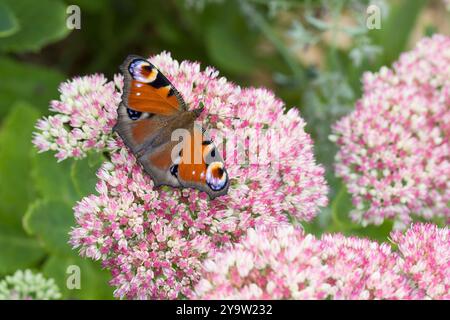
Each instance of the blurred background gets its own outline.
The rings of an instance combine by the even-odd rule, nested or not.
[[[312,233],[335,232],[385,239],[392,226],[388,221],[377,227],[352,227],[347,215],[351,205],[347,191],[333,173],[334,144],[328,140],[332,123],[350,111],[361,94],[361,76],[366,71],[377,71],[382,65],[390,66],[402,52],[409,49],[422,37],[437,33],[450,34],[450,12],[445,0],[383,0],[375,1],[353,0],[305,1],[285,0],[138,0],[134,1],[116,0],[0,0],[0,279],[16,270],[29,268],[55,279],[64,299],[112,298],[112,290],[107,284],[109,276],[98,264],[79,257],[67,243],[69,231],[74,222],[72,207],[82,196],[93,192],[98,159],[90,158],[75,163],[68,160],[58,164],[51,154],[38,155],[30,142],[36,118],[48,113],[49,100],[58,98],[58,85],[71,77],[101,72],[111,78],[124,58],[131,53],[147,56],[168,50],[176,60],[193,60],[201,62],[202,66],[212,65],[231,81],[243,86],[264,86],[271,89],[290,107],[299,108],[307,123],[307,130],[314,138],[317,160],[327,168],[327,179],[330,186],[330,203],[313,222],[304,225]],[[82,289],[68,290],[66,284],[66,270],[69,265],[78,265],[82,270]],[[68,10],[70,5],[77,5],[81,12],[80,29],[68,29],[67,20],[75,11]],[[372,12],[366,11],[371,4],[380,10],[381,28],[369,29]]]

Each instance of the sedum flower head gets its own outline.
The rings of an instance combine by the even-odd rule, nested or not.
[[[59,88],[60,94],[60,100],[51,101],[50,109],[54,114],[39,120],[36,125],[37,131],[34,135],[33,142],[40,152],[51,150],[56,152],[56,158],[60,161],[70,157],[81,158],[85,156],[87,151],[104,149],[108,138],[115,123],[117,106],[121,99],[121,93],[116,89],[122,78],[115,76],[115,82],[109,82],[101,73],[90,76],[78,77],[61,84]]]
[[[397,244],[401,257],[401,267],[403,271],[413,282],[420,291],[422,296],[432,299],[450,299],[450,231],[448,227],[440,228],[433,224],[415,224],[404,233],[398,232],[394,232],[391,236],[392,241]]]
[[[53,279],[45,279],[42,274],[38,273],[35,274],[28,270],[23,271],[18,269],[12,276],[7,276],[2,280],[0,282],[0,300],[52,300],[59,299],[61,296],[59,289]]]
[[[83,145],[88,141],[102,142],[89,144],[89,148],[109,153],[110,159],[98,171],[97,193],[83,198],[74,208],[77,225],[71,233],[71,243],[80,250],[81,255],[102,261],[112,274],[111,284],[116,287],[115,295],[119,297],[145,299],[185,297],[191,295],[193,286],[200,278],[201,262],[209,254],[222,249],[239,240],[249,227],[274,226],[291,220],[310,221],[317,213],[318,207],[326,205],[327,188],[324,181],[324,170],[314,162],[311,138],[304,131],[305,123],[295,108],[286,112],[283,103],[268,90],[240,87],[219,76],[217,71],[209,67],[202,71],[198,63],[174,61],[166,52],[151,58],[151,62],[161,70],[181,93],[188,105],[193,109],[203,104],[206,110],[203,125],[212,131],[213,138],[226,137],[226,167],[232,182],[227,195],[210,201],[206,194],[193,189],[154,188],[152,180],[147,176],[132,154],[125,148],[120,138],[111,132],[120,94],[113,90],[114,84],[103,81],[101,85],[82,92],[80,85],[90,81],[88,77],[69,82],[69,87],[62,87],[62,97],[75,93],[82,100],[86,97],[107,97],[101,102],[102,114],[93,123],[82,117],[75,101],[63,98],[66,112],[56,114],[71,119],[64,122],[64,131],[70,136],[82,122],[89,135],[80,137],[80,150],[88,150]],[[241,148],[246,159],[254,155],[253,143],[258,143],[258,161],[243,161],[235,151]],[[40,123],[37,137],[50,142],[51,130]],[[88,104],[82,106],[84,115],[97,114],[97,108]],[[72,144],[65,140],[55,147],[57,151],[71,149]],[[115,84],[121,89],[121,78],[117,76]],[[228,145],[234,141],[237,149],[228,149]],[[35,144],[42,150],[40,143],[36,137]],[[73,157],[73,151],[64,154]]]
[[[323,236],[320,240],[290,226],[283,226],[270,230],[249,229],[247,236],[238,244],[206,260],[203,265],[203,277],[196,287],[193,298],[208,299],[388,299],[448,299],[449,289],[448,283],[449,261],[449,230],[438,228],[432,225],[414,225],[404,235],[398,232],[391,235],[399,245],[399,252],[393,251],[389,244],[335,234]],[[426,248],[431,249],[424,255]]]
[[[411,222],[412,216],[417,216],[427,219],[442,218],[449,220],[450,214],[448,204],[450,200],[450,114],[450,38],[441,34],[420,41],[414,50],[403,54],[390,70],[384,66],[377,74],[367,73],[364,77],[364,96],[357,102],[355,110],[335,125],[333,138],[340,148],[337,155],[336,173],[343,178],[352,196],[356,208],[352,213],[353,219],[364,224],[381,224],[384,219],[394,219],[396,228],[403,228]]]

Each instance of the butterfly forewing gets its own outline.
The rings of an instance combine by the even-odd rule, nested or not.
[[[127,108],[137,111],[163,115],[170,115],[186,110],[186,106],[180,94],[167,78],[152,64],[147,60],[139,56],[129,55],[120,68],[124,77],[124,88],[122,100]]]

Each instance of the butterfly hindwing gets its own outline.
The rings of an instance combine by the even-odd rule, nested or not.
[[[167,116],[135,111],[127,108],[122,102],[118,108],[118,120],[114,130],[119,133],[119,134],[127,146],[134,154],[145,152],[145,149],[148,149],[152,147],[152,142],[160,139],[164,139],[162,130],[166,125],[170,118],[171,117]]]
[[[188,111],[185,111],[171,117],[166,116],[157,124],[158,128],[155,133],[149,135],[140,149],[134,153],[138,160],[142,165],[147,173],[152,177],[156,186],[163,185],[168,185],[174,187],[182,186],[176,176],[171,172],[179,159],[179,155],[181,148],[178,140],[173,138],[173,134],[181,130],[181,132],[187,132],[186,128],[192,125],[195,119],[195,115]]]
[[[172,160],[172,151],[176,144],[176,142],[169,141],[169,142],[156,148],[151,152],[144,154],[137,159],[142,165],[144,169],[151,177],[155,185],[156,186],[167,185],[173,187],[181,187],[181,184],[177,178],[175,174],[171,174],[176,166]]]
[[[144,168],[151,176],[157,185],[169,185],[173,187],[191,188],[195,188],[205,192],[213,199],[218,196],[226,194],[229,186],[229,181],[223,160],[215,145],[201,127],[197,126],[192,122],[190,126],[185,128],[185,135],[181,138],[173,139],[142,156],[138,159]],[[167,127],[171,127],[170,123]]]
[[[189,141],[184,141],[177,170],[177,177],[183,187],[195,188],[208,193],[211,199],[226,194],[229,186],[229,181],[228,174],[225,168],[224,162],[215,144],[211,140],[206,131],[194,124],[190,131]]]

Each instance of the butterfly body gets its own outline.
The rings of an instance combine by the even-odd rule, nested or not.
[[[203,107],[189,111],[181,95],[163,74],[148,61],[138,56],[130,55],[121,66],[121,70],[124,77],[124,90],[121,103],[118,108],[118,120],[114,129],[121,137],[126,145],[136,157],[138,161],[153,180],[155,186],[166,185],[183,188],[187,187],[194,188],[207,192],[211,199],[226,194],[229,186],[229,179],[221,156],[205,131],[196,121],[202,112]]]

